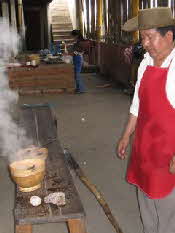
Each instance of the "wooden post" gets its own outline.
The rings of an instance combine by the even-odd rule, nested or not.
[[[44,7],[42,6],[40,10],[40,21],[41,35],[41,49],[44,49],[45,33],[44,31],[45,17],[47,17],[43,14],[46,13],[44,11]]]
[[[150,8],[151,6],[151,0],[147,0],[147,8]],[[162,1],[163,0],[161,0],[161,1]]]
[[[18,24],[19,26],[18,31],[21,37],[22,41],[22,45],[21,49],[22,49],[24,50],[26,46],[25,41],[25,28],[24,19],[23,4],[23,0],[19,0],[17,1],[18,5]]]
[[[15,231],[16,229],[15,233],[32,233],[32,225],[16,225],[16,228]]]
[[[49,4],[45,5],[44,10],[44,16],[45,14],[44,23],[44,36],[45,34],[44,48],[48,48],[49,46],[49,39],[48,34],[49,36],[49,31],[48,16],[48,7],[49,9],[48,5]]]
[[[106,0],[103,0],[103,10],[104,14],[103,12],[104,16],[104,22],[105,36],[105,40],[106,42],[107,31],[108,33],[107,20],[107,11]]]
[[[83,34],[84,29],[83,22],[82,12],[83,10],[82,0],[80,0],[78,1],[79,7],[78,6],[79,10],[79,28],[82,34]]]
[[[11,6],[10,4],[11,8],[11,23],[13,27],[13,29],[14,27],[17,32],[17,28],[16,15],[15,0],[11,0]]]
[[[19,27],[19,31],[23,30],[22,29],[22,9],[23,11],[22,6],[22,0],[18,0],[18,19]]]
[[[114,9],[114,17],[115,19],[114,24],[115,22],[114,27],[114,38],[115,42],[120,42],[121,40],[121,20],[122,16],[121,11],[121,0],[119,0],[115,2]]]
[[[70,233],[87,233],[85,225],[85,223],[84,219],[69,219],[68,221],[68,225]]]
[[[148,4],[147,0],[142,0],[143,4],[143,9],[147,8]]]
[[[171,3],[171,7],[173,15],[174,17],[175,13],[175,4],[174,0],[172,0]]]
[[[86,0],[86,5],[87,19],[87,35],[89,38],[90,28],[90,20],[89,7],[90,7],[89,4],[89,0]]]
[[[169,6],[168,5],[168,0],[164,1],[166,0],[158,0],[158,6],[165,7]]]
[[[113,0],[108,0],[108,42],[113,42],[113,38],[114,40],[112,33],[112,9],[111,11],[112,7],[112,3],[110,2]]]
[[[3,0],[2,3],[2,17],[6,18],[9,22],[9,9],[8,2],[5,0],[6,1]]]
[[[95,1],[97,0],[91,0],[91,31],[93,39],[95,39]]]
[[[101,0],[97,0],[97,23],[96,21],[97,29],[97,41],[100,41],[101,40],[102,32],[102,11],[103,7],[102,9],[103,5],[103,1]]]
[[[133,0],[132,3],[132,17],[134,17],[138,15],[139,7],[139,0]],[[134,43],[138,42],[139,38],[139,32],[137,31],[133,33],[133,41]]]

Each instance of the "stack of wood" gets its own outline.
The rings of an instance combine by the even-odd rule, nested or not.
[[[24,95],[30,95],[37,94],[35,95],[46,94],[57,94],[65,92],[73,92],[74,88],[74,77],[73,66],[70,64],[60,64],[56,65],[41,65],[38,67],[24,67],[12,68],[8,70],[9,81],[9,85],[11,89],[15,89],[19,91],[19,94]]]

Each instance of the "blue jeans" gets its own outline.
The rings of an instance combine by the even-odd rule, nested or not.
[[[85,91],[85,88],[83,80],[80,73],[81,73],[81,71],[83,63],[83,57],[79,55],[74,55],[73,58],[74,70],[74,74],[76,85],[76,91],[83,92]]]

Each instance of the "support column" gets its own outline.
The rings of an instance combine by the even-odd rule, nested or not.
[[[102,0],[97,0],[97,23],[96,21],[97,29],[97,41],[100,41],[102,34],[102,16],[103,2]]]
[[[41,35],[40,38],[41,36],[41,44],[40,42],[41,46],[41,49],[44,49],[45,33],[44,32],[44,22],[45,24],[44,19],[46,16],[44,14],[44,9],[45,8],[41,7],[40,12],[40,25],[41,33],[40,31]]]
[[[10,4],[11,8],[11,24],[13,27],[13,29],[14,27],[17,32],[17,28],[16,15],[15,0],[11,0],[11,6]]]
[[[86,0],[86,6],[87,20],[87,35],[89,38],[90,28],[90,21],[89,8],[90,7],[89,4],[89,0]]]
[[[23,30],[22,29],[22,13],[23,15],[22,10],[23,10],[22,5],[22,0],[18,0],[18,19],[19,27],[19,31]]]
[[[143,0],[143,9],[148,8],[148,4],[147,0]]]
[[[18,0],[18,27],[19,25],[18,31],[21,37],[21,40],[22,44],[20,45],[22,45],[20,49],[24,50],[26,46],[25,41],[25,26],[24,19],[23,4],[23,0]]]
[[[163,0],[158,0],[158,6],[163,7],[167,7],[167,4],[168,0],[167,1]]]
[[[84,32],[83,27],[84,29],[83,23],[82,10],[83,12],[82,0],[78,0],[78,3],[79,7],[78,5],[79,11],[79,28],[82,34],[83,34],[83,30]]]
[[[121,24],[122,20],[121,5],[121,0],[117,0],[113,6],[114,8],[113,14],[114,22],[114,41],[115,43],[119,43],[121,40]]]
[[[95,1],[97,0],[91,0],[91,33],[94,40],[96,36],[95,35]]]
[[[139,0],[133,0],[132,3],[132,17],[134,17],[138,15],[139,7]],[[133,33],[133,42],[136,43],[139,39],[139,32],[137,31]]]
[[[106,37],[108,33],[107,20],[107,11],[106,0],[103,0],[103,6],[104,18],[104,22],[105,36],[105,40],[106,42]]]
[[[9,22],[9,6],[7,1],[3,0],[2,3],[2,17],[6,18]]]

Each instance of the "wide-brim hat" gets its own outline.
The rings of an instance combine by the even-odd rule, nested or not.
[[[167,7],[159,7],[155,8],[149,8],[141,10],[139,10],[138,14],[139,15],[135,17],[131,19],[130,19],[126,22],[122,28],[122,30],[130,32],[139,30],[143,30],[150,29],[175,25],[175,20],[173,17],[173,15],[171,9]]]

